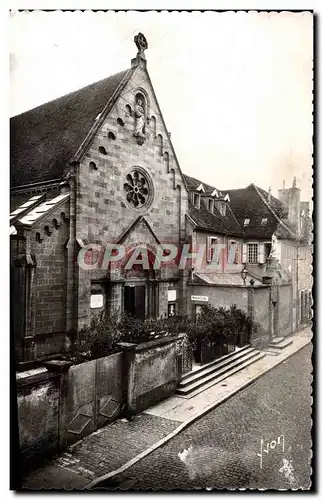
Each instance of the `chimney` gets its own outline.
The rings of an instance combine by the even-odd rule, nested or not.
[[[278,196],[279,200],[283,202],[287,205],[288,209],[288,218],[294,226],[297,237],[300,233],[300,211],[301,213],[300,206],[300,189],[296,185],[296,176],[293,179],[292,187],[285,189],[280,189],[278,192]]]
[[[285,190],[285,180],[283,180],[283,190]]]
[[[271,186],[269,186],[268,193],[268,201],[270,204],[271,198]]]

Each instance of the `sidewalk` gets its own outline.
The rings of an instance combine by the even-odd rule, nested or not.
[[[289,337],[293,343],[276,356],[268,354],[263,358],[237,373],[191,398],[175,396],[169,398],[139,414],[130,421],[120,419],[88,436],[81,441],[73,445],[58,458],[31,473],[23,480],[22,489],[81,489],[93,486],[99,481],[110,478],[122,472],[166,442],[197,419],[223,402],[298,351],[310,342],[312,337],[311,325],[304,329]]]

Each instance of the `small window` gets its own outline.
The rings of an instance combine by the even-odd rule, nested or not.
[[[89,164],[89,167],[93,170],[97,170],[97,166],[95,162],[91,161]]]
[[[119,119],[118,117],[117,122],[118,125],[123,127],[124,126],[124,122],[120,117]]]
[[[52,232],[47,224],[45,227],[44,225],[44,231],[47,236],[49,236],[53,233]]]
[[[234,240],[230,240],[232,241],[228,241],[228,263],[231,264],[236,264],[238,263],[239,247],[238,242]]]
[[[251,243],[253,244],[248,244],[248,263],[257,263],[258,261],[258,244],[256,243]]]
[[[211,212],[215,211],[214,210],[214,200],[212,199],[208,199],[208,210]]]
[[[132,116],[132,109],[130,105],[128,103],[125,107],[126,113],[127,115]]]
[[[266,261],[268,259],[271,252],[272,246],[272,244],[270,243],[265,243],[264,246],[265,253],[265,257]]]
[[[261,222],[261,225],[266,225],[267,223],[267,218],[263,218]]]
[[[219,206],[219,210],[221,215],[224,216],[226,215],[226,204],[224,203],[220,203]]]
[[[100,154],[106,155],[107,153],[106,149],[102,146],[100,146],[98,150]]]
[[[110,131],[108,134],[108,138],[112,140],[115,140],[116,138],[113,132]]]
[[[219,259],[219,254],[216,247],[218,240],[216,237],[208,237],[207,240],[207,262],[210,262],[215,261],[217,264]]]
[[[200,208],[200,195],[196,193],[193,193],[193,203],[196,208]]]
[[[40,234],[39,232],[36,232],[35,236],[35,240],[39,243],[40,243],[44,240],[43,239]]]
[[[244,227],[248,226],[250,222],[250,219],[244,219]]]

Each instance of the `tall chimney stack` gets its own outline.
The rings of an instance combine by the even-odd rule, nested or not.
[[[285,190],[285,180],[283,180],[283,190]]]
[[[271,186],[269,186],[268,193],[268,202],[272,201],[271,200]]]

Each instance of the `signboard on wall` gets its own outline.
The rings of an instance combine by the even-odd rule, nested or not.
[[[92,294],[91,296],[90,303],[90,307],[93,308],[101,308],[103,305],[103,294]]]
[[[176,301],[176,290],[168,290],[168,301]]]
[[[208,302],[208,296],[204,296],[192,295],[191,298],[192,301],[199,301]]]

